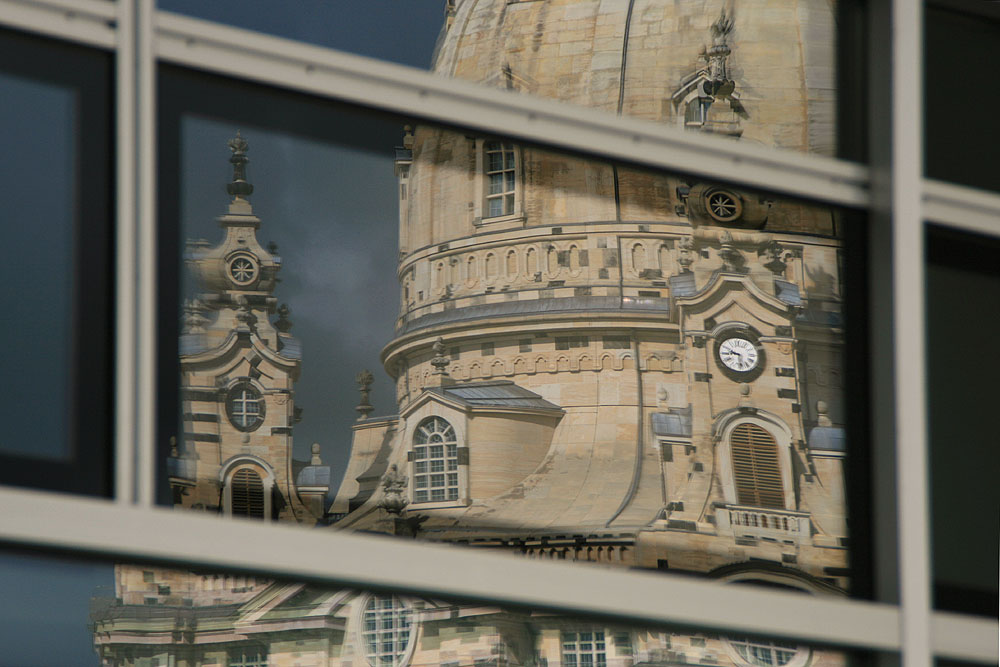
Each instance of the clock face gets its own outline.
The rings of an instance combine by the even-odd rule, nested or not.
[[[740,337],[732,337],[720,342],[718,349],[719,359],[725,367],[737,372],[746,373],[756,368],[760,360],[757,348],[751,341]]]

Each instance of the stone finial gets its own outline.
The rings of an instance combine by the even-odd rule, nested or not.
[[[391,514],[400,514],[409,503],[406,493],[408,478],[400,472],[396,464],[392,464],[383,476],[381,482],[385,494],[378,505]]]
[[[682,237],[678,242],[677,246],[679,251],[677,259],[678,264],[681,268],[681,273],[686,273],[690,271],[690,267],[694,261],[694,239],[691,237]]]
[[[257,318],[253,313],[246,295],[238,295],[236,298],[237,311],[236,318],[241,325],[252,331],[255,331]]]
[[[282,333],[288,333],[291,329],[293,325],[291,321],[288,318],[291,312],[290,308],[284,303],[278,307],[277,311],[278,318],[274,326]]]
[[[243,199],[253,193],[253,186],[246,179],[246,165],[249,161],[246,153],[248,149],[248,143],[238,130],[236,136],[226,143],[233,153],[229,160],[233,166],[233,180],[226,187],[228,193],[238,199]]]
[[[370,402],[370,388],[374,380],[374,376],[369,370],[365,369],[356,375],[355,380],[358,386],[361,396],[360,401],[355,409],[359,414],[358,421],[365,420],[374,409]]]
[[[408,150],[412,150],[414,144],[414,140],[413,129],[411,125],[405,125],[403,129],[404,129],[403,143],[403,148]]]
[[[512,69],[509,62],[504,64],[501,71],[504,82],[505,87],[508,89],[513,89],[514,87]]]
[[[322,466],[321,454],[320,456],[321,449],[319,443],[313,443],[311,446],[311,456],[310,465],[315,466]]]
[[[787,265],[783,257],[785,249],[781,244],[774,240],[770,240],[762,245],[759,250],[759,254],[766,260],[764,266],[776,275],[784,275]]]
[[[185,300],[183,308],[183,333],[190,334],[205,333],[205,327],[209,321],[204,315],[205,306],[198,298],[191,300]]]
[[[177,440],[176,436],[171,436],[169,440],[170,450],[170,458],[179,458],[179,453],[177,444]]]
[[[732,91],[734,86],[728,75],[727,60],[732,51],[728,43],[728,37],[732,31],[734,24],[733,17],[723,8],[718,19],[710,27],[714,44],[703,52],[703,57],[708,61],[708,74],[712,87],[711,94],[726,95]]]
[[[274,241],[270,241],[267,246],[267,249],[270,254],[275,255],[278,253],[279,247]]]
[[[457,5],[457,0],[445,0],[445,13],[446,21],[445,28],[446,30],[450,29],[454,21],[457,10],[456,3]]]
[[[724,230],[720,236],[721,248],[720,246],[719,255],[725,266],[726,272],[739,272],[744,262],[744,258],[741,252],[735,247],[735,243],[732,235],[728,230]]]
[[[434,375],[447,375],[447,367],[450,363],[450,359],[446,354],[446,348],[442,337],[439,337],[433,345],[434,356],[431,360],[431,365],[435,368]]]
[[[665,387],[660,386],[657,390],[657,399],[658,403],[662,405],[666,405],[669,399],[669,393]]]
[[[819,400],[816,405],[817,413],[817,422],[818,426],[827,427],[832,426],[832,422],[828,415],[828,405],[825,401]]]

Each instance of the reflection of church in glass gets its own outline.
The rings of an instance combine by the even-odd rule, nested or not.
[[[310,463],[291,459],[291,435],[296,419],[293,386],[303,360],[284,308],[272,296],[281,259],[258,244],[245,173],[245,141],[231,141],[235,173],[220,245],[192,244],[187,258],[205,293],[186,308],[181,357],[185,432],[167,464],[176,504],[206,511],[396,534],[548,558],[698,573],[729,582],[762,582],[817,594],[843,594],[849,587],[843,471],[839,219],[831,210],[772,199],[694,179],[659,175],[429,127],[417,127],[398,150],[401,313],[382,360],[396,383],[398,415],[372,417],[367,395],[371,374],[358,375],[363,394],[347,472],[329,507],[330,474],[315,448]],[[829,4],[815,0],[741,3],[739,15],[661,0],[606,2],[451,1],[434,65],[439,73],[767,145],[830,154],[834,143],[833,20]],[[94,612],[95,643],[108,665],[598,665],[687,664],[771,667],[840,664],[840,655],[767,641],[609,627],[559,617],[258,580],[119,566],[117,601]]]

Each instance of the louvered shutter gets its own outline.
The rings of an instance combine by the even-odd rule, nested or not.
[[[734,478],[739,504],[753,506],[785,509],[784,493],[778,456],[778,446],[773,436],[761,427],[750,423],[742,423],[735,428],[730,438]]]
[[[247,516],[264,519],[264,488],[262,480],[257,472],[249,468],[242,468],[233,475],[231,482],[231,506],[233,515]]]

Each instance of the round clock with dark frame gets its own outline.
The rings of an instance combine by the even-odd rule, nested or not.
[[[761,375],[766,364],[765,352],[759,341],[758,335],[749,328],[732,328],[726,330],[715,338],[714,355],[717,366],[727,378],[739,382],[751,382]]]

